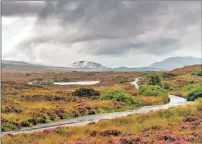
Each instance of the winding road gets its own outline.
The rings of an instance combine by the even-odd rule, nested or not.
[[[1,134],[2,136],[6,134],[14,134],[12,135],[23,133],[32,133],[42,131],[46,129],[54,128],[62,126],[77,126],[86,125],[92,122],[98,122],[99,120],[106,119],[113,119],[119,117],[126,116],[132,114],[140,113],[144,113],[156,110],[165,109],[167,109],[171,107],[183,105],[190,103],[186,101],[186,99],[172,95],[169,95],[170,101],[168,104],[160,105],[144,106],[137,109],[120,112],[107,113],[91,115],[83,116],[67,120],[65,120],[57,121],[45,124],[39,124],[32,127],[22,128],[20,130],[14,131],[4,132]],[[131,84],[132,84],[138,89],[139,87],[137,83],[139,79],[140,78],[136,78],[135,81],[131,82]]]

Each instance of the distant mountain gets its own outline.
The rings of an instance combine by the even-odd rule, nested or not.
[[[2,60],[1,63],[2,69],[6,71],[10,71],[13,72],[11,71],[17,72],[15,71],[22,72],[43,72],[58,71],[70,71],[66,68],[62,67],[54,67],[42,65],[37,64],[33,64],[26,62],[20,61],[6,60]]]
[[[72,70],[79,71],[118,71],[116,72],[121,71],[125,72],[132,71],[164,71],[164,69],[155,68],[153,67],[134,67],[130,68],[126,67],[122,66],[124,67],[110,68],[108,68],[101,65],[101,64],[90,61],[77,61],[79,62],[74,62],[71,66]]]
[[[20,61],[6,60],[2,60],[1,63],[3,67],[9,66],[13,66],[13,67],[17,66],[20,67],[18,66],[23,67],[23,66],[30,67],[47,67],[43,65],[42,65],[27,63],[29,62]]]
[[[2,60],[2,64],[5,65],[31,65],[29,63],[21,61],[17,61],[7,60]]]
[[[105,69],[107,68],[101,65],[101,64],[89,61],[76,61],[78,62],[74,62],[71,66],[72,68],[76,68],[81,69],[79,68],[84,69]]]
[[[185,57],[172,57],[165,59],[162,61],[156,62],[150,65],[149,66],[149,67],[153,67],[161,69],[171,70],[176,68],[180,68],[186,66],[188,66],[196,64],[201,64],[201,58],[191,57],[192,56],[189,56]]]
[[[126,67],[108,68],[101,65],[101,64],[89,61],[81,61],[75,62],[70,66],[72,67],[63,67],[47,66],[43,65],[33,64],[26,62],[20,61],[2,60],[2,67],[4,71],[12,71],[17,72],[15,71],[22,72],[52,72],[50,71],[54,72],[59,71],[59,72],[66,71],[95,71],[99,72],[104,71],[112,71],[116,72],[120,71],[122,72],[135,71],[164,71],[164,69],[162,69],[151,67],[136,67],[130,68]]]

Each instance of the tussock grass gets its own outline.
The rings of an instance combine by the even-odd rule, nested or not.
[[[47,133],[43,132],[40,132],[32,134],[21,134],[13,136],[4,136],[2,140],[3,143],[13,143],[11,142],[19,143],[23,142],[24,143],[28,142],[31,143],[39,143],[44,142],[48,144],[56,142],[65,143],[72,143],[76,142],[89,143],[108,144],[111,141],[119,140],[124,137],[124,138],[133,139],[130,137],[138,137],[144,139],[144,143],[166,143],[166,139],[163,137],[173,137],[174,141],[185,141],[195,143],[200,143],[201,141],[202,121],[201,117],[202,107],[202,99],[198,99],[193,103],[191,105],[175,107],[176,108],[170,108],[166,110],[162,110],[151,112],[144,114],[138,114],[132,115],[125,117],[118,118],[111,120],[102,120],[95,124],[85,126],[71,127],[66,127],[60,128],[55,131]],[[122,134],[118,136],[103,136],[99,134],[108,130],[114,130],[118,131]],[[189,123],[190,128],[182,128]],[[191,121],[187,122],[188,116]],[[96,133],[95,137],[92,133]],[[187,139],[191,137],[194,139]]]

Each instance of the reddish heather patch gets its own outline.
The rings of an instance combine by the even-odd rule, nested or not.
[[[191,135],[190,135],[186,138],[184,139],[189,142],[193,142],[195,140],[195,136]]]
[[[172,144],[188,144],[188,142],[182,139],[178,140],[177,140],[171,143]]]
[[[199,121],[200,120],[199,117],[195,116],[188,116],[184,118],[183,121],[186,122],[190,122]]]
[[[127,138],[123,138],[125,137],[121,138],[119,141],[120,141],[120,144],[133,144],[132,140],[131,140]]]
[[[86,125],[91,125],[95,124],[95,122],[91,122]]]
[[[94,137],[97,136],[98,132],[96,131],[92,131],[91,133],[90,131],[90,136]]]
[[[158,135],[158,139],[161,140],[163,140],[169,142],[173,142],[177,140],[176,136],[171,134],[161,134],[163,135]]]
[[[7,133],[6,136],[12,136],[10,137],[15,136],[11,133]]]
[[[50,129],[46,129],[42,132],[46,134],[53,133],[54,133],[58,130],[56,128],[52,128]]]
[[[160,130],[160,126],[152,126],[151,129],[154,130]]]
[[[145,141],[143,137],[136,136],[132,136],[134,137],[131,137],[131,140],[134,142],[138,142],[136,143],[140,142],[144,142]]]
[[[121,131],[117,130],[108,130],[101,132],[100,135],[103,136],[118,136],[122,134]]]

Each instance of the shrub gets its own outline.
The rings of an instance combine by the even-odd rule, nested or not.
[[[158,136],[160,140],[163,140],[169,142],[173,142],[177,140],[176,136],[171,134],[162,134]]]
[[[155,85],[141,85],[138,91],[140,95],[147,96],[155,96],[166,95],[167,94],[166,91],[159,86]]]
[[[187,96],[187,100],[189,101],[193,101],[198,98],[201,97],[202,97],[202,83],[200,84],[198,84]]]
[[[161,84],[161,80],[160,76],[156,75],[152,76],[150,76],[149,79],[149,85],[160,85]]]
[[[5,113],[21,113],[22,112],[22,108],[21,110],[20,106],[16,105],[8,105],[4,108],[3,106],[2,108],[2,112]]]
[[[56,129],[57,134],[62,135],[66,134],[66,132],[64,128],[60,128],[60,127]]]
[[[146,72],[143,73],[139,76],[145,76],[149,74]]]
[[[27,120],[30,124],[34,125],[38,124],[38,120],[35,118],[31,118]]]
[[[165,90],[173,90],[175,88],[172,88],[170,84],[166,83],[163,83],[162,86]]]
[[[31,74],[30,73],[26,73],[26,76],[31,76]]]
[[[185,91],[189,91],[191,90],[196,86],[194,84],[189,84],[183,87],[184,92]]]
[[[38,83],[40,85],[53,85],[54,83],[54,81],[52,80],[44,80]]]
[[[93,96],[99,96],[100,94],[100,92],[95,90],[91,88],[78,88],[80,89],[76,89],[72,94],[74,96],[86,97]]]
[[[106,130],[102,132],[99,134],[102,136],[120,136],[122,134],[121,131],[117,130]]]
[[[62,78],[54,78],[54,81],[57,82],[71,82],[72,80],[68,78],[64,77]]]
[[[2,123],[1,126],[1,131],[3,132],[7,131],[20,129],[21,128],[11,123]]]
[[[59,119],[64,119],[65,114],[64,109],[60,108],[61,109],[57,109],[56,112],[57,116],[61,118]]]
[[[193,74],[191,75],[202,76],[202,71],[196,71],[192,73]]]
[[[114,100],[119,102],[123,102],[129,104],[138,104],[138,102],[132,97],[126,93],[125,94],[124,90],[120,89],[111,89],[101,94],[100,98],[103,100]]]
[[[20,123],[22,127],[29,127],[30,126],[30,122],[26,120],[24,121],[23,121]]]
[[[13,130],[21,129],[20,128],[20,124],[16,122],[12,122],[5,119],[1,119],[1,128],[2,132]]]
[[[176,75],[172,73],[165,72],[162,74],[162,78],[171,78],[176,76]]]

